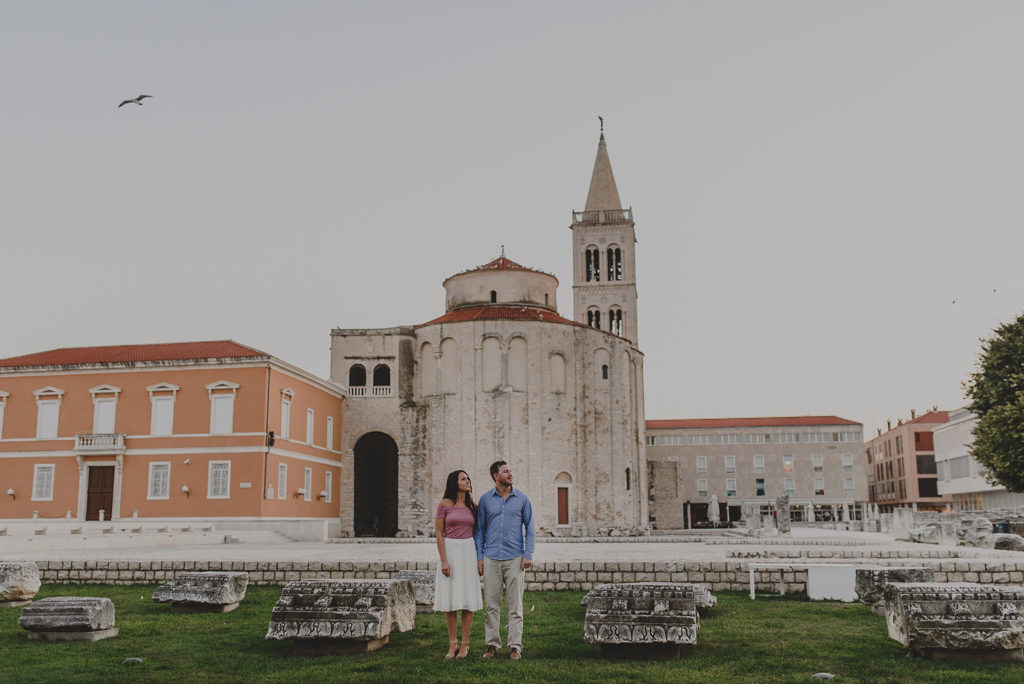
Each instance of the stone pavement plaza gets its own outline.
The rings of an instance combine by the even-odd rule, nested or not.
[[[976,548],[942,546],[896,541],[890,535],[814,528],[794,527],[791,536],[758,537],[745,535],[740,531],[694,532],[688,534],[651,536],[647,538],[559,540],[539,537],[534,556],[534,562],[702,562],[764,558],[828,558],[834,561],[867,562],[880,558],[958,558],[1020,561],[1024,554]],[[208,561],[274,562],[290,561],[375,563],[398,562],[433,563],[438,558],[434,539],[336,540],[331,542],[257,541],[247,543],[245,534],[236,533],[242,541],[236,543],[106,549],[6,550],[0,538],[0,560],[62,561],[66,560]]]

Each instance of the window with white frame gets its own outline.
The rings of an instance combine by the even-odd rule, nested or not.
[[[788,473],[792,473],[794,469],[793,459],[793,455],[783,455],[783,472]]]
[[[277,495],[278,499],[284,500],[287,499],[287,489],[288,467],[286,463],[280,463],[278,467],[278,491]]]
[[[854,496],[854,477],[844,477],[844,494],[847,496]]]
[[[844,472],[853,472],[853,454],[849,453],[843,453],[841,459],[842,457],[842,466]]]
[[[54,478],[55,464],[36,464],[34,467],[32,497],[32,501],[53,501]]]
[[[66,391],[52,387],[46,387],[35,391],[37,407],[37,424],[36,437],[40,439],[52,439],[58,437],[59,416],[62,396]]]
[[[0,391],[0,439],[4,438],[3,437],[3,428],[5,408],[7,399],[9,397],[9,393],[4,391]]]
[[[288,439],[290,435],[290,422],[291,418],[290,414],[292,398],[294,394],[290,388],[286,388],[282,390],[281,403],[280,437],[283,439]]]
[[[329,470],[325,472],[324,497],[324,501],[328,503],[332,503],[333,479],[333,473]]]
[[[725,455],[725,472],[730,473],[735,472],[735,455]]]
[[[755,478],[755,490],[756,496],[766,496],[766,487],[765,478]]]
[[[180,387],[169,383],[160,383],[153,385],[147,386],[151,402],[151,419],[150,434],[156,436],[164,436],[173,434],[173,420],[176,395]]]
[[[754,469],[755,473],[763,473],[765,470],[765,458],[763,454],[755,454],[753,458],[754,458]]]
[[[823,496],[825,492],[824,478],[813,478],[814,492],[814,496]]]
[[[794,478],[784,478],[784,488],[787,494],[791,495],[795,495],[795,482]]]
[[[328,450],[333,450],[334,444],[334,421],[333,416],[327,416],[326,421],[326,436],[325,445]]]
[[[230,475],[231,461],[227,460],[225,461],[213,461],[209,462],[208,491],[207,498],[229,498],[230,494]]]
[[[646,439],[646,445],[649,446],[655,446],[655,441],[657,439],[653,436],[647,436]]]
[[[308,502],[312,500],[312,468],[306,467],[304,470],[304,476],[303,499]]]
[[[169,498],[170,484],[169,486],[170,462],[151,462],[149,465],[149,474],[147,499],[165,500]]]
[[[233,432],[233,416],[234,402],[239,385],[228,381],[219,381],[205,386],[208,391],[211,404],[211,410],[210,433],[215,434],[229,434]]]
[[[92,397],[94,407],[93,428],[93,434],[112,434],[115,430],[115,423],[116,409],[121,388],[110,385],[100,385],[89,390]]]
[[[812,460],[813,468],[814,472],[823,472],[823,454],[812,454]]]
[[[306,414],[306,431],[305,440],[307,444],[312,444],[314,440],[315,412],[313,408],[308,408]]]
[[[736,497],[736,478],[726,478],[726,497]]]
[[[703,473],[707,471],[707,456],[703,455],[697,455],[696,458],[696,472]]]
[[[702,478],[697,480],[697,497],[707,497],[708,493],[708,480]]]

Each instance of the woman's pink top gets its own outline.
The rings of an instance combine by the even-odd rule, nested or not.
[[[474,515],[468,507],[457,507],[441,503],[437,509],[436,518],[445,520],[444,538],[463,539],[471,538],[473,534]]]

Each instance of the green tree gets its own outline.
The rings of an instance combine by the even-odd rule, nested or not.
[[[1001,484],[1012,492],[1024,492],[1024,313],[1011,322],[1000,325],[988,339],[982,339],[977,369],[971,376],[966,386],[970,410],[977,415],[978,421],[974,429],[973,456],[986,470],[986,478],[991,482]]]

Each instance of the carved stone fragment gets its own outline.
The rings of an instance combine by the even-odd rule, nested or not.
[[[433,612],[434,594],[436,573],[432,571],[420,570],[404,570],[396,573],[393,578],[397,580],[407,580],[411,583],[416,605],[416,613],[428,613]]]
[[[59,641],[78,640],[95,641],[117,635],[118,631],[114,626],[115,616],[114,605],[110,599],[103,597],[50,597],[33,602],[23,610],[18,622],[21,627],[29,631],[29,639]]]
[[[932,582],[934,578],[934,572],[932,568],[922,567],[869,566],[856,568],[855,583],[855,591],[860,601],[872,607],[872,612],[878,615],[885,615],[885,589],[888,584],[896,582],[908,582],[919,583]]]
[[[32,562],[11,562],[5,561],[0,563],[0,607],[18,607],[27,605],[40,589],[41,582],[37,566]]]
[[[616,656],[678,657],[681,644],[696,644],[696,635],[699,628],[699,619],[694,598],[694,585],[674,583],[624,583],[603,585],[590,592],[584,626],[584,642],[599,644],[603,655]]]
[[[963,546],[983,548],[992,548],[994,544],[993,533],[993,526],[989,520],[981,518],[970,520],[965,520],[961,522],[961,527],[958,532],[959,541],[959,545]]]
[[[172,603],[172,612],[228,612],[234,610],[244,598],[248,581],[248,572],[226,572],[210,571],[208,572],[189,572],[179,573],[172,581],[158,587],[152,596],[155,602]]]
[[[1016,534],[996,533],[994,536],[994,548],[999,550],[1024,551],[1024,537]]]
[[[689,583],[671,583],[681,587],[691,587],[693,590],[695,604],[698,610],[702,612],[707,609],[714,608],[717,604],[717,599],[703,584]],[[584,607],[588,605],[591,596],[605,588],[617,586],[613,584],[603,584],[594,588],[582,597],[580,605]]]
[[[415,604],[411,583],[407,580],[335,580],[323,579],[291,582],[287,584],[273,610],[266,639],[294,639],[296,653],[305,654],[343,653],[372,651],[386,644],[391,631],[410,631],[415,625]]]
[[[994,660],[1024,660],[1024,587],[962,583],[889,583],[885,590],[888,630],[889,636],[906,646],[917,655],[934,659]]]

